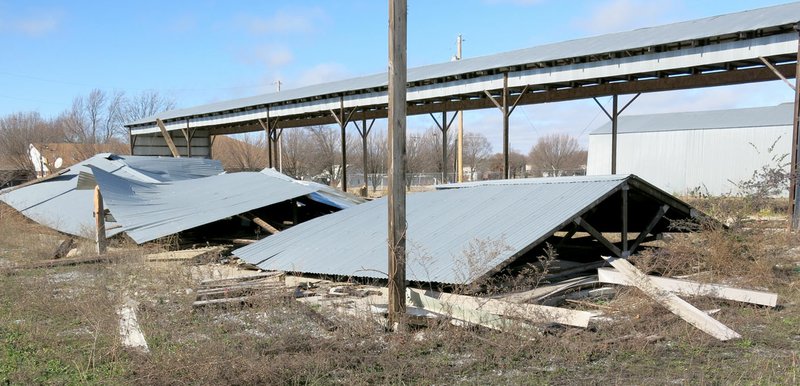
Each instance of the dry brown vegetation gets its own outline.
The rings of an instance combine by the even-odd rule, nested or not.
[[[629,384],[798,384],[800,340],[800,281],[798,236],[781,229],[766,229],[751,221],[726,231],[720,229],[666,239],[661,248],[632,258],[641,269],[666,275],[692,275],[693,280],[717,282],[778,292],[780,308],[772,309],[698,297],[690,301],[702,310],[721,309],[713,316],[743,335],[743,339],[720,343],[687,324],[634,289],[621,288],[614,300],[595,301],[590,307],[605,313],[589,330],[544,325],[541,333],[525,339],[516,334],[439,324],[402,333],[388,333],[370,320],[327,314],[339,328],[330,332],[310,317],[301,304],[287,296],[267,296],[248,307],[192,309],[199,273],[223,269],[227,266],[196,266],[177,262],[146,263],[140,247],[117,245],[125,251],[112,263],[42,269],[10,270],[11,265],[49,258],[62,236],[34,224],[0,203],[0,383],[11,384],[552,384],[624,383]],[[120,345],[116,309],[126,295],[138,301],[138,319],[151,350],[147,355]],[[87,254],[92,246],[81,244]]]

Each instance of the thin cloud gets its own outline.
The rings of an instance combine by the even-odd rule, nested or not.
[[[495,5],[508,5],[525,6],[529,6],[539,4],[545,1],[543,0],[484,0],[484,4]]]
[[[322,9],[318,7],[312,8],[301,8],[285,9],[277,11],[274,15],[266,17],[260,17],[249,15],[244,15],[237,18],[236,24],[242,26],[249,32],[255,35],[276,34],[307,33],[313,32],[317,30],[317,26],[327,20],[327,15]]]
[[[17,16],[12,15],[4,17],[0,15],[0,32],[8,32],[33,37],[40,37],[55,31],[60,27],[63,17],[63,13],[58,11],[36,11],[35,15]]]
[[[623,31],[666,23],[673,20],[667,16],[676,9],[675,1],[657,0],[611,0],[598,3],[587,12],[589,16],[576,19],[572,24],[591,33],[597,34]]]
[[[324,83],[343,79],[350,76],[350,74],[343,65],[336,63],[320,63],[302,72],[297,78],[297,85],[298,87]]]

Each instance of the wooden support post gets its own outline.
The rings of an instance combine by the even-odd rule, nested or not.
[[[647,276],[624,259],[603,256],[604,259],[625,276],[626,280],[641,290],[651,298],[669,310],[697,328],[718,339],[723,341],[740,338],[739,334],[682,299],[664,289],[654,282]]]
[[[338,114],[332,110],[330,111],[336,121],[339,125],[341,130],[341,150],[342,156],[341,171],[342,177],[341,181],[342,187],[342,191],[347,192],[347,174],[346,143],[346,127],[356,109],[355,108],[351,109],[349,113],[345,112],[343,96],[340,96],[340,106]]]
[[[180,155],[169,133],[166,129],[164,124],[162,120],[157,118],[156,122],[161,131],[162,135],[170,150],[174,158],[180,158]]]
[[[388,229],[388,325],[396,331],[405,329],[404,323],[406,308],[406,203],[405,180],[406,148],[406,93],[407,71],[406,63],[407,21],[407,0],[389,0],[389,16],[388,107],[388,128],[390,145],[389,166]]]
[[[254,222],[257,225],[271,234],[276,234],[280,232],[280,231],[269,224],[265,221],[258,217],[249,213],[247,216],[243,215],[236,215],[240,218]]]
[[[94,214],[96,225],[95,239],[96,243],[96,250],[99,255],[105,254],[107,245],[105,226],[105,213],[102,195],[99,186],[95,186],[94,193]]]
[[[790,187],[789,187],[791,206],[791,213],[790,230],[796,230],[800,229],[800,184],[798,184],[798,174],[800,158],[800,124],[798,121],[800,114],[800,22],[793,27],[798,34],[798,49],[796,59],[797,59],[795,79],[794,107],[793,124],[793,130],[791,154],[790,181]]]
[[[624,259],[630,256],[630,252],[628,249],[628,195],[629,187],[626,182],[622,187],[620,192],[621,194],[622,205],[621,230],[621,241],[622,249],[621,254]]]
[[[509,160],[509,127],[510,119],[509,121],[508,92],[508,73],[506,72],[503,79],[502,107],[503,117],[503,173],[504,179],[510,179]]]
[[[612,123],[611,165],[611,175],[616,174],[617,166],[617,161],[618,121],[618,95],[613,95],[612,110],[612,115],[611,119]]]
[[[265,137],[267,148],[267,155],[268,161],[267,166],[271,168],[273,167],[272,161],[271,136],[271,132],[269,122],[269,114],[267,114],[267,122],[259,118],[258,121],[265,133]]]
[[[448,165],[447,161],[448,157],[447,150],[448,146],[447,133],[453,122],[456,117],[455,114],[448,123],[447,119],[447,110],[442,111],[442,120],[441,124],[431,112],[430,115],[434,122],[442,133],[442,162],[441,167],[442,179],[442,183],[448,183],[447,173],[448,175]]]
[[[362,168],[363,173],[364,189],[363,196],[366,197],[368,196],[368,147],[367,138],[375,121],[373,118],[370,123],[368,127],[366,118],[363,118],[361,127],[358,126],[357,122],[354,122],[356,128],[360,135],[362,139]]]

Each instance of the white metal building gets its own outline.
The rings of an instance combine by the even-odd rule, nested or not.
[[[754,172],[766,165],[777,165],[776,160],[785,155],[783,162],[788,170],[791,148],[793,104],[788,103],[777,106],[726,110],[657,114],[619,117],[618,129],[617,174],[636,174],[669,193],[682,194],[698,190],[704,194],[718,195],[737,192],[736,183],[751,179]],[[588,175],[611,174],[611,122],[590,133],[587,171]]]

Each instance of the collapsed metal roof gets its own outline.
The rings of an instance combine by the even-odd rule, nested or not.
[[[630,133],[691,130],[744,128],[791,126],[794,109],[793,103],[786,103],[775,106],[690,112],[680,112],[640,115],[623,115],[619,117],[618,128],[618,133]],[[590,135],[611,134],[611,121],[592,131]]]
[[[224,172],[219,161],[194,158],[164,158],[131,156],[102,153],[71,166],[58,176],[19,188],[11,187],[0,192],[0,199],[27,217],[39,223],[65,233],[81,237],[93,235],[95,224],[93,216],[93,192],[89,190],[76,189],[80,173],[91,173],[89,165],[106,172],[133,181],[152,183],[175,181],[216,175]],[[123,231],[122,225],[112,221],[107,224],[107,235],[111,236]]]
[[[557,232],[573,225],[576,219],[588,220],[600,232],[619,231],[621,225],[619,192],[625,189],[635,210],[630,210],[627,225],[629,232],[662,232],[669,227],[670,220],[692,218],[695,214],[688,205],[632,175],[617,175],[504,181],[411,194],[407,198],[408,245],[407,278],[412,281],[465,284],[492,274],[539,245]],[[236,256],[263,269],[372,278],[387,278],[387,199],[380,199],[306,222],[233,252]],[[652,216],[665,206],[670,208],[670,219]]]
[[[193,179],[153,183],[131,180],[114,175],[98,168],[90,167],[103,195],[104,203],[116,220],[124,226],[125,233],[139,244],[253,210],[295,198],[308,195],[315,200],[339,209],[359,203],[360,199],[342,195],[332,196],[320,184],[310,185],[300,183],[285,176],[279,178],[273,171],[232,173]]]

